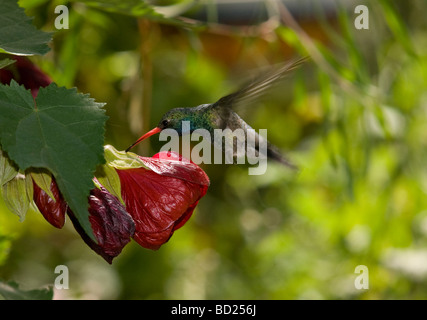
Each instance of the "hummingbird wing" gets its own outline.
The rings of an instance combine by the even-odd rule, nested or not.
[[[309,58],[305,57],[299,59],[293,60],[282,65],[274,68],[274,69],[258,78],[258,80],[252,82],[235,92],[221,98],[217,102],[212,105],[220,107],[234,108],[237,105],[243,102],[248,102],[257,98],[263,95],[272,85],[276,84],[279,80],[284,78],[289,72],[295,69]]]
[[[228,121],[223,121],[222,133],[218,135],[215,133],[211,136],[212,142],[214,146],[225,153],[225,159],[227,163],[245,163],[245,157],[253,164],[252,160],[259,161],[261,157],[265,159],[268,158],[276,161],[293,169],[297,169],[297,166],[292,163],[279,149],[279,148],[270,143],[267,139],[259,134],[236,113],[232,109],[222,108],[228,110]]]

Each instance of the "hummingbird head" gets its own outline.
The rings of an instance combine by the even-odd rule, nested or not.
[[[191,108],[175,108],[165,113],[157,126],[160,130],[169,129],[173,129],[177,131],[180,135],[185,132],[182,132],[182,122],[185,121],[191,121]]]
[[[126,153],[137,144],[143,140],[155,134],[160,132],[165,129],[173,129],[177,131],[179,135],[188,132],[183,132],[182,123],[184,121],[189,121],[192,123],[191,114],[192,116],[191,108],[176,108],[171,110],[164,114],[158,125],[153,129],[146,133],[142,136],[129,147],[126,149]],[[192,124],[189,129],[191,130]]]

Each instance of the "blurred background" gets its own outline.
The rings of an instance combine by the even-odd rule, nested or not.
[[[46,56],[30,58],[60,85],[74,87],[105,104],[108,119],[105,143],[122,150],[142,134],[154,127],[165,112],[174,107],[189,107],[212,102],[236,89],[260,68],[294,58],[309,55],[310,59],[260,102],[245,109],[241,116],[255,129],[267,129],[269,140],[283,150],[301,168],[298,173],[271,162],[265,175],[249,176],[246,165],[201,165],[211,179],[211,186],[187,224],[157,251],[150,251],[131,241],[111,266],[85,245],[68,220],[63,230],[54,229],[35,211],[28,213],[24,222],[7,210],[0,198],[0,279],[17,281],[24,288],[32,289],[54,283],[56,265],[69,266],[69,290],[55,290],[55,299],[427,299],[427,26],[425,0],[335,1],[248,0],[150,1],[151,6],[132,0],[99,0],[66,2],[61,0],[19,0],[37,27],[54,33],[50,51]],[[56,30],[54,9],[60,3],[69,7],[69,29]],[[137,153],[150,157],[162,148],[157,135],[138,145]],[[369,289],[355,289],[355,267],[365,265],[369,271]],[[368,9],[368,29],[357,29],[355,22],[360,15],[354,10],[361,3]]]

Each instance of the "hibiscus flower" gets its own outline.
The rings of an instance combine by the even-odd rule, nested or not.
[[[157,249],[168,240],[176,230],[183,226],[191,216],[199,200],[206,194],[209,184],[209,179],[205,172],[195,164],[172,152],[161,152],[151,158],[145,157],[138,158],[146,167],[126,169],[116,169],[121,183],[121,195],[128,211],[134,220],[136,227],[134,238],[141,246],[151,249]]]
[[[66,204],[53,178],[50,187],[55,199],[51,199],[47,193],[34,183],[34,201],[46,220],[59,229],[63,226],[66,212],[70,218],[75,228],[89,247],[104,258],[107,262],[112,263],[113,258],[119,255],[124,247],[132,238],[144,248],[156,250],[169,240],[175,231],[183,226],[191,216],[200,199],[205,195],[209,186],[209,179],[205,172],[197,165],[172,152],[161,152],[151,157],[141,157],[134,154],[117,151],[113,146],[106,146],[105,151],[107,162],[104,166],[104,176],[93,178],[97,187],[92,190],[88,200],[89,206],[89,220],[96,239],[95,241],[85,233],[78,220]],[[120,192],[115,187],[108,190],[101,183],[106,181],[108,186],[119,185]]]

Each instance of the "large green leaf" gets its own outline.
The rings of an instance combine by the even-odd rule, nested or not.
[[[48,169],[54,176],[63,196],[88,235],[94,237],[88,217],[88,196],[90,191],[94,186],[92,180],[97,165],[104,162],[103,151],[105,116],[102,104],[96,102],[87,95],[77,93],[76,89],[68,89],[60,87],[53,83],[45,88],[40,88],[35,101],[29,91],[12,80],[10,87],[0,85],[0,143],[11,159],[23,170],[31,167]]]
[[[0,48],[9,53],[20,55],[35,55],[33,54],[43,55],[49,51],[50,49],[47,44],[51,39],[51,33],[47,33],[39,30],[31,23],[32,18],[27,17],[23,8],[19,7],[16,0],[0,0]]]
[[[53,288],[51,287],[38,289],[28,290],[24,290],[20,289],[18,283],[11,281],[7,283],[0,281],[0,299],[2,298],[6,300],[53,300]]]

